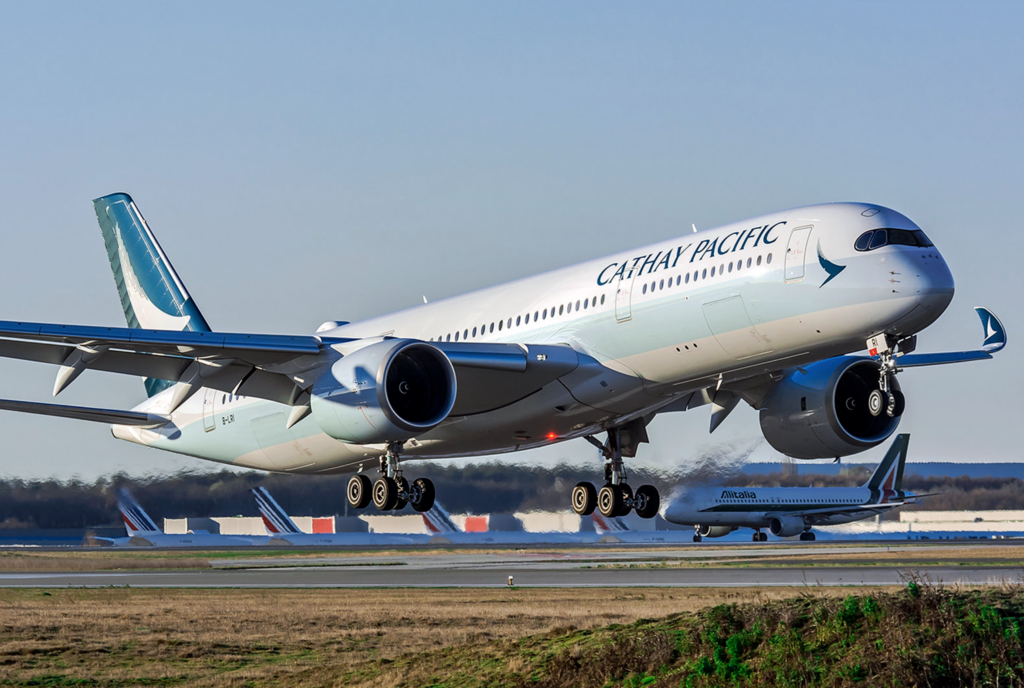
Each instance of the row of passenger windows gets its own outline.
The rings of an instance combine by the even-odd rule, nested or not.
[[[734,269],[738,272],[744,269],[744,263],[742,259],[734,262],[730,261],[727,265],[723,263],[717,269],[719,274],[732,273]],[[709,269],[696,270],[692,273],[692,281],[696,282],[700,279],[705,279],[716,276],[716,266],[711,266],[709,275]],[[643,285],[642,293],[646,294],[649,290],[653,292],[657,289],[665,289],[667,280],[662,279],[660,282],[656,281]],[[684,275],[676,276],[674,282],[675,286],[691,283],[691,273],[688,272]],[[756,260],[752,257],[746,259],[746,269],[762,265],[762,255],[757,255]],[[772,264],[772,254],[768,254],[765,260],[765,264]],[[669,277],[667,285],[670,289],[673,285],[673,279]]]
[[[462,340],[471,339],[505,329],[528,325],[531,321],[531,314],[516,316],[514,320],[510,316],[507,320],[501,320],[470,329],[464,329],[461,333],[457,331],[454,334],[454,341],[460,341],[460,334]],[[575,311],[585,310],[605,304],[605,294],[599,297],[587,298],[582,301],[578,300],[574,303],[564,304],[554,307],[533,312],[532,317],[533,322],[544,320]],[[437,341],[453,341],[453,334],[438,336]],[[436,341],[432,337],[429,341]]]
[[[715,499],[716,503],[794,503],[798,502],[803,503],[803,500],[777,498],[765,499],[756,499],[752,500],[748,499],[736,498],[738,499]],[[813,503],[846,504],[856,504],[855,501],[839,499],[816,499]]]

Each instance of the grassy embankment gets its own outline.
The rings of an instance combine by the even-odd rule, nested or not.
[[[185,686],[545,686],[871,686],[1020,685],[1024,677],[1024,590],[1012,587],[949,591],[914,582],[906,588],[885,590],[778,589],[758,591],[718,590],[499,590],[0,590],[0,685],[29,686]]]

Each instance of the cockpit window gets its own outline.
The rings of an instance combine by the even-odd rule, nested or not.
[[[901,245],[925,248],[934,246],[922,230],[886,229],[876,229],[864,233],[855,241],[855,249],[859,251],[870,251],[888,245]]]

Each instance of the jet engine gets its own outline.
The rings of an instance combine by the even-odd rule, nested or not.
[[[872,391],[878,389],[880,364],[873,359],[845,356],[825,360],[806,366],[787,370],[765,398],[760,410],[760,423],[764,437],[772,447],[784,454],[799,459],[835,458],[858,453],[880,444],[896,430],[900,416],[890,417],[885,411],[873,416],[868,405],[868,398]],[[902,398],[899,385],[893,375],[890,389]],[[897,412],[902,413],[901,403]]]
[[[725,536],[737,530],[737,527],[733,526],[720,526],[700,525],[697,530],[697,534],[703,537],[708,537],[715,538]]]
[[[804,532],[805,526],[803,519],[796,516],[782,516],[770,518],[769,524],[770,532],[777,537],[789,537],[798,535]]]
[[[386,339],[355,350],[334,362],[330,369],[319,378],[313,387],[311,403],[312,416],[326,434],[336,439],[355,444],[375,444],[409,440],[434,428],[448,416],[456,400],[456,377],[452,364],[443,352],[430,344],[418,340]]]

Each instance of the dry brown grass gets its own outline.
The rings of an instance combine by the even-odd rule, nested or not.
[[[648,589],[512,589],[372,590],[148,590],[142,589],[0,590],[0,685],[63,685],[76,678],[91,678],[99,685],[133,685],[141,682],[196,686],[288,685],[293,686],[345,685],[343,675],[369,662],[385,665],[402,654],[485,643],[490,640],[518,638],[530,634],[592,628],[732,602],[778,599],[804,594],[830,596],[843,594],[839,589]],[[407,672],[386,673],[373,680],[375,686],[397,685],[410,678]],[[508,666],[510,672],[522,671],[522,666]]]
[[[70,572],[95,571],[210,568],[209,562],[206,558],[191,557],[169,554],[130,552],[76,551],[72,553],[19,551],[0,551],[0,572]]]

